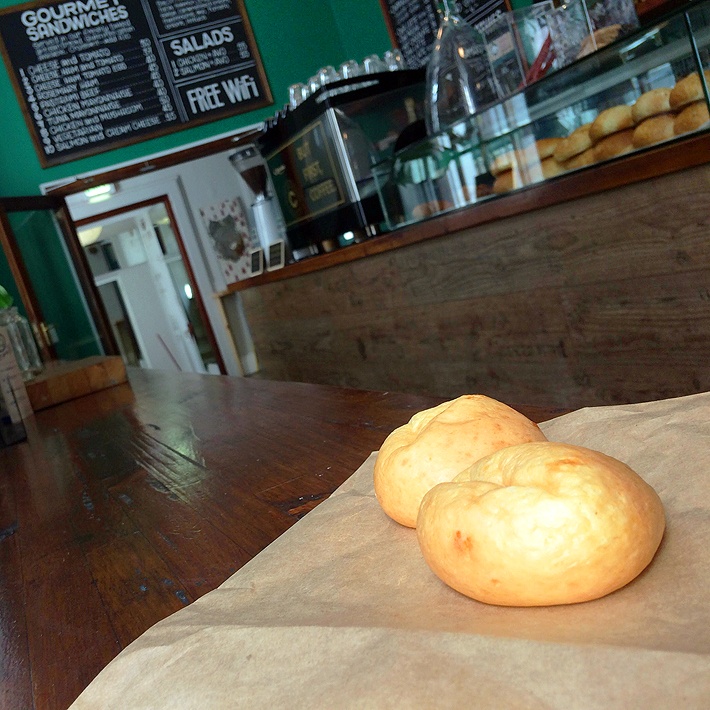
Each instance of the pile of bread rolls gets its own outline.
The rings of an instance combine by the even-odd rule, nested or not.
[[[492,191],[497,194],[550,178],[565,171],[554,157],[555,150],[560,140],[559,138],[544,138],[536,141],[527,149],[508,150],[496,156],[492,161],[489,170],[495,179]]]
[[[701,128],[710,121],[710,117],[699,73],[695,72],[679,80],[674,87],[661,87],[644,92],[632,105],[616,105],[601,111],[594,120],[579,127],[565,137],[540,139],[531,150],[510,150],[494,158],[489,169],[495,180],[493,192],[501,193],[563,173],[617,157],[638,149],[647,147]],[[705,80],[710,85],[710,70],[704,70]],[[538,173],[533,168],[534,164],[538,166]]]
[[[509,406],[483,395],[467,395],[418,413],[388,436],[377,455],[374,474],[375,494],[385,513],[399,524],[416,528],[417,540],[426,563],[443,582],[465,595],[482,602],[508,606],[544,606],[590,601],[610,593],[633,581],[655,556],[665,529],[664,507],[654,489],[627,465],[600,452],[573,445],[548,441],[537,425]]]
[[[674,87],[669,96],[669,105],[675,113],[674,126],[674,134],[678,135],[699,129],[710,121],[710,117],[699,73],[693,73],[680,80]],[[704,71],[704,77],[706,84],[710,85],[710,69]]]

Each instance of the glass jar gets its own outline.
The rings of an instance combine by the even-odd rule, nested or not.
[[[16,307],[12,306],[0,310],[0,326],[6,327],[8,334],[18,366],[22,374],[23,380],[28,381],[41,372],[43,367],[32,331],[27,319],[20,315]]]

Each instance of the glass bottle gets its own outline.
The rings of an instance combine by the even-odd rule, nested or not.
[[[465,22],[459,14],[455,0],[443,0],[441,7],[442,18],[427,68],[425,107],[425,119],[428,133],[432,136],[443,131],[455,123],[474,114],[479,108],[496,100],[496,95],[484,39],[481,33]]]

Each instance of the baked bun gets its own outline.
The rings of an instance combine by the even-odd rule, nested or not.
[[[674,123],[674,131],[675,135],[679,135],[699,129],[710,120],[707,104],[703,101],[696,101],[683,109],[676,117]]]
[[[494,194],[500,194],[523,186],[523,183],[520,174],[517,170],[511,169],[500,173],[496,177],[492,188]]]
[[[574,156],[567,160],[562,164],[565,170],[574,170],[594,164],[596,160],[594,156],[594,148],[591,147],[579,154]]]
[[[605,137],[595,144],[593,150],[594,158],[596,162],[610,159],[633,151],[633,136],[634,130],[630,128],[612,134]]]
[[[671,89],[663,87],[650,90],[642,94],[637,100],[632,107],[632,118],[635,124],[639,124],[644,120],[652,116],[669,112],[671,111],[669,100]]]
[[[556,149],[562,139],[557,137],[549,138],[538,139],[535,144],[537,155],[540,161],[543,161],[553,156]]]
[[[673,110],[677,110],[684,106],[699,100],[704,99],[704,93],[699,73],[695,72],[678,81],[670,93],[669,100],[670,106]],[[705,81],[710,85],[710,69],[704,71]]]
[[[544,179],[548,179],[556,176],[566,171],[564,167],[553,158],[555,157],[548,157],[544,159],[540,163],[542,174]]]
[[[635,148],[643,148],[669,139],[674,137],[674,123],[675,115],[671,113],[664,113],[649,117],[641,122],[634,130],[632,137],[632,143]]]
[[[507,606],[541,606],[581,602],[599,598],[628,584],[651,562],[666,528],[662,504],[656,492],[627,465],[597,451],[562,443],[538,442],[509,447],[485,457],[451,482],[438,484],[424,496],[417,522],[417,535],[424,558],[436,575],[455,590],[482,602]]]
[[[568,136],[559,141],[554,151],[554,157],[558,162],[563,163],[573,157],[582,153],[593,145],[589,134],[591,123],[587,123],[577,128]]]
[[[437,483],[449,481],[479,459],[503,447],[525,442],[546,440],[538,426],[517,411],[498,401],[483,395],[466,395],[414,415],[409,422],[393,431],[385,440],[377,455],[374,470],[375,494],[383,510],[392,518],[403,525],[414,527],[421,501],[425,493]]]
[[[416,205],[412,210],[412,216],[417,219],[421,219],[432,216],[440,212],[453,208],[454,205],[450,202],[446,200],[434,200]]]
[[[609,26],[600,28],[584,39],[580,45],[580,49],[576,57],[578,59],[588,55],[610,44],[617,39],[621,32],[622,27],[621,24],[614,24]]]
[[[605,137],[631,127],[634,125],[632,114],[631,107],[626,105],[619,105],[603,110],[592,123],[590,127],[589,133],[591,140],[595,143]]]
[[[510,170],[517,168],[518,163],[518,159],[514,150],[509,150],[494,157],[489,167],[489,172],[495,177]]]

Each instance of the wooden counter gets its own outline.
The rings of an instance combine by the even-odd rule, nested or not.
[[[710,324],[708,285],[710,278],[710,134],[705,133],[573,173],[491,200],[233,285],[222,297],[225,304],[240,300],[250,327],[261,377],[453,397],[467,391],[483,392],[498,398],[567,408],[658,399],[709,390]]]
[[[406,422],[414,412],[441,402],[437,398],[299,384],[130,370],[130,382],[41,411],[28,424],[28,442],[0,450],[0,707],[11,709],[64,710],[115,655],[154,623],[216,587],[340,485],[377,448],[392,429]],[[538,422],[559,412],[519,407]]]

